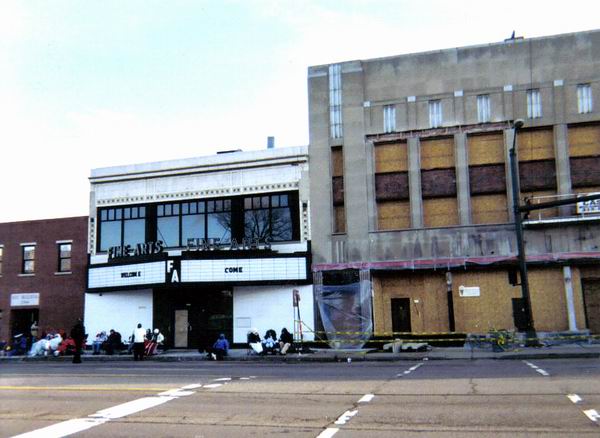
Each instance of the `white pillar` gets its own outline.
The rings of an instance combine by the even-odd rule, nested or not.
[[[567,305],[568,321],[569,327],[569,331],[577,331],[577,327],[573,294],[573,290],[571,270],[570,266],[563,266],[563,275],[564,279],[565,291]]]

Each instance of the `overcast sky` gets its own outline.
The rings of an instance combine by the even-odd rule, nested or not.
[[[1,150],[0,193],[0,222],[82,215],[88,214],[88,178],[91,168],[206,155],[234,147],[249,150],[265,148],[267,136],[276,136],[276,147],[306,145],[308,140],[306,72],[311,65],[502,41],[515,30],[519,36],[532,37],[598,28],[599,1],[399,1],[336,0],[332,1],[273,0],[201,1],[102,0],[96,1],[1,0],[0,5],[0,144]]]

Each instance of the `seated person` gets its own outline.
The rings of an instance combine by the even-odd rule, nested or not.
[[[220,334],[218,340],[214,344],[212,348],[211,357],[215,360],[223,360],[224,356],[228,354],[229,347],[229,343],[224,334]]]
[[[102,331],[96,335],[96,337],[92,344],[93,354],[96,355],[100,354],[100,351],[103,345],[107,340],[108,339],[105,331]]]
[[[107,355],[111,355],[115,353],[115,351],[118,355],[123,347],[121,334],[113,329],[110,329],[109,335],[105,344],[105,348]]]
[[[65,355],[74,355],[76,351],[77,348],[74,340],[69,336],[67,336],[67,338],[62,341],[54,352],[54,356]]]
[[[285,355],[290,347],[292,346],[293,342],[293,337],[291,333],[284,327],[281,332],[279,340],[280,350],[280,354]]]
[[[257,354],[261,354],[263,353],[263,349],[261,341],[260,336],[257,329],[256,328],[252,328],[248,333],[247,338],[247,342],[250,349]]]
[[[146,345],[145,350],[145,354],[146,356],[150,356],[156,354],[157,349],[160,344],[161,346],[164,341],[164,337],[158,328],[154,329],[152,337],[149,343]]]
[[[275,350],[278,346],[277,341],[277,337],[276,333],[273,329],[269,329],[265,334],[265,337],[262,343],[265,355],[266,354],[275,354]]]

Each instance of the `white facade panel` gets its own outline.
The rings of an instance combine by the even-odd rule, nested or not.
[[[88,334],[88,343],[92,343],[97,333],[113,329],[122,334],[123,341],[127,341],[137,324],[141,323],[144,328],[152,328],[153,314],[153,290],[137,290],[133,291],[108,292],[99,294],[95,293],[85,293],[84,325]],[[163,331],[167,328],[160,327]]]
[[[268,258],[246,259],[186,260],[181,260],[181,282],[222,282],[245,281],[266,281],[289,280],[306,280],[306,257],[294,257],[292,258]]]
[[[309,285],[299,286],[287,285],[283,286],[253,286],[235,287],[233,294],[233,343],[245,343],[248,331],[252,328],[256,328],[262,338],[268,329],[274,329],[279,335],[283,326],[293,333],[294,328],[294,312],[292,292],[296,288],[300,293],[300,315],[305,324],[303,331],[305,341],[314,341],[314,334],[309,330],[314,329],[313,286]]]
[[[91,267],[88,271],[88,285],[90,289],[116,287],[144,285],[161,283],[165,282],[166,263],[163,261],[155,262],[103,267]]]

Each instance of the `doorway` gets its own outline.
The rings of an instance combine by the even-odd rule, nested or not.
[[[410,298],[391,298],[392,328],[393,332],[411,332]]]
[[[35,321],[39,327],[39,309],[20,309],[16,310],[12,309],[11,312],[10,325],[11,323],[11,338],[18,334],[22,334],[26,336],[26,337],[30,337],[31,333],[31,326]]]
[[[153,315],[154,325],[162,331],[165,337],[165,344],[169,347],[205,350],[208,346],[212,346],[222,332],[231,342],[233,331],[233,294],[230,289],[210,287],[196,287],[176,286],[178,287],[154,289]]]
[[[600,280],[596,279],[593,280],[589,279],[583,279],[582,284],[584,303],[586,322],[587,327],[592,334],[600,334]]]

